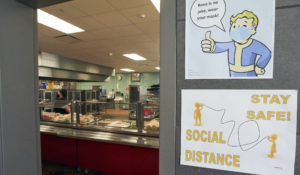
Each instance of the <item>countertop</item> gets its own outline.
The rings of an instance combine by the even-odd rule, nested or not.
[[[141,147],[158,149],[159,147],[159,138],[155,137],[142,136],[136,135],[121,134],[117,133],[105,132],[97,131],[83,130],[71,128],[60,127],[56,126],[40,125],[40,131],[42,134],[46,134],[55,135],[58,137],[67,138],[73,138],[77,139],[95,141],[112,143],[133,146]]]

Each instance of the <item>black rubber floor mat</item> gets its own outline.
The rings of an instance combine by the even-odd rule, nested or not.
[[[64,171],[58,171],[53,174],[54,175],[64,175]]]

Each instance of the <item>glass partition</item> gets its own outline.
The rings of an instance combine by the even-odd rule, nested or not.
[[[82,129],[103,129],[111,131],[118,130],[141,133],[148,132],[159,132],[159,119],[160,115],[159,110],[159,99],[152,95],[145,103],[132,103],[110,102],[102,102],[94,98],[94,99],[87,101],[81,101],[77,100],[79,96],[83,99],[89,98],[89,92],[85,90],[85,98],[76,91],[72,92],[68,92],[67,100],[59,100],[56,98],[51,98],[51,100],[41,100],[40,103],[41,121],[43,122],[55,124],[64,124],[69,127],[76,127]],[[48,97],[57,97],[57,92],[55,91],[49,91]],[[91,92],[91,97],[93,96]]]

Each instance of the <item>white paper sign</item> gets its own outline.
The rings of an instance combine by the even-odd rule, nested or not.
[[[216,169],[255,174],[270,175],[294,175],[297,121],[297,90],[182,90],[181,140],[181,156],[180,161],[182,165]]]
[[[185,66],[185,75],[186,79],[224,79],[235,78],[242,79],[273,78],[273,64],[274,46],[275,24],[275,0],[251,0],[247,1],[241,0],[186,0],[186,48],[185,54],[186,61]]]

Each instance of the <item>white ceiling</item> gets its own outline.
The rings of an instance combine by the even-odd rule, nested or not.
[[[41,9],[49,13],[86,30],[85,32],[73,34],[71,35],[81,40],[79,41],[68,37],[56,38],[56,37],[65,34],[42,25],[38,24],[38,32],[39,50],[97,64],[116,68],[116,72],[122,72],[119,68],[128,68],[133,69],[137,72],[153,72],[158,71],[154,68],[159,66],[159,59],[160,23],[159,14],[153,5],[150,0],[75,0]],[[148,59],[145,61],[134,61],[127,58],[122,55],[128,53],[136,53]],[[140,18],[141,14],[145,14],[146,18]],[[114,53],[111,57],[109,53]]]

